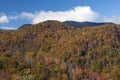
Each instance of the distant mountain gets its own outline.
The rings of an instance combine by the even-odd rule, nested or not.
[[[114,23],[106,22],[101,23],[91,22],[82,22],[70,21],[66,21],[63,23],[69,24],[67,25],[73,26],[79,28],[87,27],[96,26],[108,24],[112,24]]]
[[[18,28],[21,29],[27,27],[32,26],[32,24],[24,24]]]

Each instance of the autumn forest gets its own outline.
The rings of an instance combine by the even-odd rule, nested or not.
[[[106,24],[97,26],[78,28],[76,28],[65,23],[64,23],[57,21],[47,21],[33,25],[29,25],[28,27],[24,27],[17,30],[0,30],[0,80],[120,80],[120,25],[114,24]]]

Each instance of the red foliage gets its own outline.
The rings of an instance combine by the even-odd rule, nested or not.
[[[1,73],[0,74],[0,80],[10,80],[10,78],[11,74],[7,72],[3,72]]]

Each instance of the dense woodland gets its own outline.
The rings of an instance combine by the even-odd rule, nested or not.
[[[75,28],[64,23],[63,23],[56,21],[45,21],[45,22],[37,24],[27,27],[16,30],[1,30],[0,33],[0,80],[120,80],[120,25],[112,24],[107,24],[99,26],[80,28]]]

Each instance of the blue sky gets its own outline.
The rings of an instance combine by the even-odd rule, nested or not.
[[[5,29],[16,29],[22,25],[22,24],[26,24],[29,23],[34,24],[45,21],[46,20],[55,20],[64,21],[68,20],[81,21],[79,22],[86,21],[103,22],[109,22],[120,23],[120,0],[84,0],[0,0],[0,28]]]

